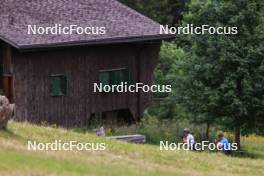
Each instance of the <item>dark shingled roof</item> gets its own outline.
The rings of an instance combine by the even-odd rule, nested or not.
[[[160,35],[159,30],[160,25],[152,20],[144,16],[115,0],[1,0],[0,7],[0,39],[19,49],[25,49],[80,45],[96,44],[117,43],[141,41],[159,40],[168,38],[172,38],[172,36],[166,35]],[[88,34],[79,35],[75,34],[71,35],[27,35],[28,25],[50,26],[54,26],[54,24],[61,24],[64,26],[74,25],[85,26],[106,26],[106,35],[86,35]]]

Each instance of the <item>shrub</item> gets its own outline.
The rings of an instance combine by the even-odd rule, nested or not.
[[[139,124],[128,127],[124,127],[116,128],[112,133],[108,133],[108,135],[119,135],[140,134],[145,135],[148,143],[155,144],[159,144],[161,140],[162,141],[175,142],[177,143],[182,142],[183,129],[187,127],[190,128],[191,132],[194,136],[196,141],[198,142],[204,140],[205,140],[205,133],[206,133],[205,129],[206,129],[204,125],[197,125],[189,123],[188,120],[182,120],[168,119],[166,120],[155,117],[150,116],[142,119],[142,120]],[[213,142],[216,136],[216,130],[212,130],[209,140]]]

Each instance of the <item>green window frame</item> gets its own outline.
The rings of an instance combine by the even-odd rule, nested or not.
[[[99,73],[99,82],[102,83],[103,86],[108,85],[119,85],[123,82],[127,82],[129,84],[131,82],[130,77],[130,73],[129,69],[125,68],[119,68],[121,69],[104,70],[100,70]]]
[[[68,92],[68,81],[67,76],[63,75],[52,75],[51,78],[51,96],[66,96]]]

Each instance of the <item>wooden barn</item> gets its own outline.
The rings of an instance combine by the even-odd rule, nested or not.
[[[115,0],[11,0],[2,0],[0,7],[0,59],[2,79],[1,86],[3,92],[16,107],[14,119],[18,121],[28,121],[34,123],[40,123],[44,122],[67,127],[84,126],[95,118],[110,119],[117,122],[122,121],[131,122],[138,121],[151,101],[151,93],[119,93],[93,92],[94,83],[114,84],[123,81],[135,83],[140,82],[146,84],[152,84],[153,78],[153,72],[158,60],[161,41],[172,38],[172,36],[160,35],[160,25],[152,20],[131,9]],[[105,34],[53,34],[49,33],[29,34],[29,25],[51,27],[56,24],[67,26],[72,25],[105,27]]]

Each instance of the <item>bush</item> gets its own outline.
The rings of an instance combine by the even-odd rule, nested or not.
[[[190,128],[191,132],[194,136],[196,141],[198,142],[204,140],[205,140],[206,129],[204,125],[200,125],[198,126],[194,124],[189,123],[187,120],[178,120],[172,119],[164,120],[158,119],[160,118],[149,116],[151,117],[146,117],[142,119],[142,120],[139,124],[128,127],[125,127],[117,128],[112,132],[107,134],[110,135],[121,135],[140,134],[145,135],[147,140],[147,143],[154,144],[159,144],[161,140],[162,141],[175,142],[177,143],[182,142],[183,129],[187,127]],[[212,141],[215,139],[217,130],[212,130],[209,140]]]

